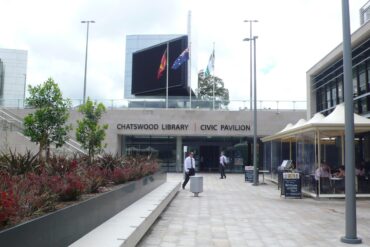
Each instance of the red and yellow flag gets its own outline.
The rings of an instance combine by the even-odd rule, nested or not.
[[[167,48],[164,52],[163,56],[162,56],[160,65],[158,71],[157,75],[157,79],[160,79],[162,75],[164,70],[165,70],[167,63]]]

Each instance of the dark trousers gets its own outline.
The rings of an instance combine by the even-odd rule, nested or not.
[[[220,174],[221,178],[226,178],[225,171],[225,167],[224,166],[220,164],[219,166]]]
[[[185,172],[185,179],[182,185],[183,190],[184,189],[190,178],[190,177],[188,172]]]

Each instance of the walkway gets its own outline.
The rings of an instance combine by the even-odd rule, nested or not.
[[[200,246],[204,247],[211,246],[227,246],[240,247],[251,246],[255,247],[262,246],[297,246],[301,247],[308,246],[350,246],[340,242],[340,238],[345,232],[344,212],[345,204],[344,200],[315,200],[310,198],[298,199],[286,199],[280,196],[276,184],[268,183],[267,185],[253,186],[249,183],[244,183],[244,174],[227,174],[227,179],[220,180],[218,174],[199,174],[204,176],[204,192],[197,197],[190,193],[188,184],[185,190],[181,190],[167,208],[149,230],[137,246],[143,247]],[[355,246],[370,246],[370,200],[358,200],[357,205],[357,235],[362,238],[363,244]],[[182,174],[168,174],[168,180],[182,181]]]

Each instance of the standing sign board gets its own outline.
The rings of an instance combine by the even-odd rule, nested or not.
[[[253,182],[254,178],[254,167],[252,166],[245,166],[245,181],[248,182]]]
[[[302,198],[301,183],[300,173],[288,172],[284,172],[283,175],[283,187],[285,198],[289,197],[290,198]]]

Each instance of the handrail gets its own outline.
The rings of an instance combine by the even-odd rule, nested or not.
[[[185,109],[202,109],[215,110],[238,111],[242,111],[249,110],[250,100],[226,100],[218,98],[214,101],[211,99],[206,100],[193,98],[191,100],[187,97],[170,97],[167,105],[165,98],[152,98],[142,97],[144,98],[124,99],[92,99],[92,101],[103,103],[107,109],[126,109],[149,108],[165,108],[168,104],[168,108]],[[257,110],[277,110],[277,111],[286,109],[301,110],[306,110],[307,106],[306,101],[296,100],[258,100],[257,105]],[[24,104],[24,100],[14,99],[8,99],[6,100],[0,100],[0,105],[10,108],[16,108],[21,109],[29,107]],[[77,108],[83,103],[82,99],[71,99],[72,108]]]
[[[0,118],[11,124],[15,125],[20,131],[21,134],[23,135],[22,131],[24,130],[23,122],[20,117],[13,113],[7,110],[2,107],[0,107]],[[68,139],[65,143],[68,147],[74,149],[70,151],[76,151],[85,155],[87,155],[87,153],[86,151],[82,149],[81,144],[74,140],[69,137],[69,141]],[[8,117],[8,120],[7,118],[5,117]],[[11,120],[9,120],[10,117]]]

